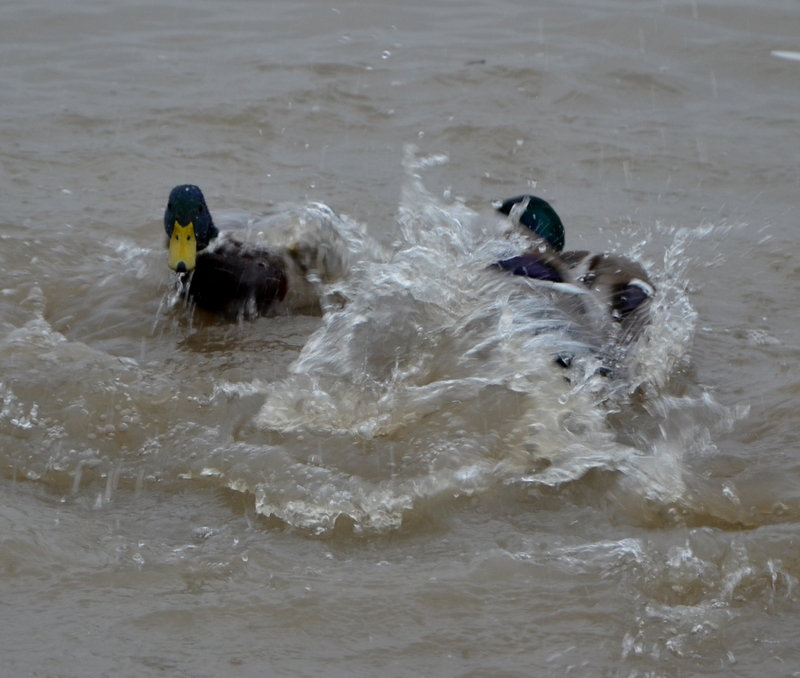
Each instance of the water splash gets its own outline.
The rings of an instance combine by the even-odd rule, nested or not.
[[[252,496],[257,512],[313,532],[329,532],[341,520],[358,530],[381,531],[400,527],[409,515],[468,496],[513,486],[534,492],[580,481],[592,470],[617,478],[608,496],[629,515],[691,509],[693,481],[687,478],[687,458],[714,453],[715,440],[743,413],[722,408],[710,395],[676,377],[688,367],[697,316],[689,301],[688,265],[693,242],[720,235],[717,227],[661,229],[668,242],[662,261],[654,263],[645,238],[630,239],[626,254],[646,262],[657,286],[650,324],[640,340],[620,353],[621,368],[611,380],[597,372],[609,343],[607,314],[593,312],[592,296],[583,289],[500,274],[488,265],[525,247],[523,236],[509,232],[503,218],[481,216],[461,203],[431,196],[421,177],[428,167],[446,162],[445,156],[419,157],[409,148],[404,162],[407,176],[396,215],[393,246],[377,246],[363,228],[348,220],[338,254],[350,263],[350,275],[336,281],[317,280],[326,302],[322,319],[274,335],[270,349],[263,338],[272,320],[208,331],[219,339],[211,352],[203,342],[164,363],[121,359],[56,333],[44,318],[45,300],[33,291],[27,304],[29,319],[3,337],[0,354],[9,372],[27,374],[29,384],[0,391],[0,434],[11,442],[4,460],[27,476],[41,478],[73,497],[89,485],[105,504],[123,487],[141,492],[150,482],[222,486]],[[269,366],[273,349],[288,350],[294,359],[287,373]],[[163,326],[162,333],[180,342],[186,328]],[[575,358],[567,371],[555,359],[566,352]],[[265,224],[252,220],[250,236],[260,238]],[[46,364],[59,363],[55,388]],[[284,317],[274,327],[290,326],[296,320]],[[231,348],[231,337],[249,336]]]
[[[255,421],[262,430],[291,437],[292,445],[309,441],[317,447],[312,465],[308,459],[285,469],[291,479],[257,485],[257,509],[296,524],[325,529],[344,515],[359,528],[396,527],[411,508],[432,498],[472,493],[499,484],[516,483],[553,486],[576,480],[591,469],[618,470],[633,468],[634,460],[649,452],[622,442],[608,415],[645,382],[655,389],[662,387],[674,365],[687,356],[695,319],[681,287],[662,282],[654,313],[671,315],[670,319],[657,317],[646,341],[661,352],[635,351],[628,381],[621,383],[597,376],[598,360],[607,332],[581,301],[586,292],[565,286],[501,276],[487,266],[521,245],[507,235],[501,221],[488,221],[459,203],[442,203],[427,191],[419,173],[428,166],[447,162],[444,156],[419,158],[408,148],[405,161],[407,177],[397,215],[397,239],[385,258],[363,263],[355,274],[336,288],[349,300],[345,307],[326,316],[322,327],[310,338],[291,370],[292,374],[270,391]],[[575,367],[568,373],[553,360],[564,351],[576,356]],[[677,253],[666,264],[677,268]],[[672,497],[675,483],[665,482]],[[679,314],[681,330],[674,328]]]

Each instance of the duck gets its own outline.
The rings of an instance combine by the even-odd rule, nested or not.
[[[347,266],[345,241],[334,225],[339,218],[328,206],[313,202],[302,214],[291,212],[258,223],[275,242],[268,247],[260,243],[247,242],[246,233],[221,232],[215,224],[201,189],[192,183],[174,186],[170,193],[164,215],[164,227],[167,237],[168,265],[178,276],[182,291],[200,309],[232,319],[250,318],[272,314],[281,309],[293,311],[320,311],[319,283],[342,275]]]
[[[561,218],[547,201],[539,197],[526,194],[507,199],[496,205],[497,212],[509,217],[512,224],[534,238],[532,245],[520,255],[499,261],[494,266],[519,276],[558,283],[569,283],[589,290],[604,304],[613,320],[628,327],[641,325],[650,302],[655,293],[655,288],[645,269],[640,263],[623,256],[606,252],[597,254],[586,251],[564,251],[565,231]]]

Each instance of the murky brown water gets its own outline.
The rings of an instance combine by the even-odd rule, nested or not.
[[[11,676],[601,676],[800,676],[800,467],[797,430],[797,198],[800,185],[800,63],[770,53],[799,50],[800,5],[794,0],[754,2],[403,2],[175,2],[170,5],[78,0],[0,6],[0,263],[0,674]],[[203,186],[212,211],[242,209],[258,215],[285,202],[322,201],[344,215],[363,265],[343,287],[352,304],[324,317],[288,316],[230,325],[173,306],[160,219],[169,188],[185,181]],[[548,302],[482,270],[499,241],[489,201],[529,190],[552,200],[566,222],[568,248],[614,249],[647,262],[659,289],[648,339],[621,383],[567,383],[546,357],[561,331],[541,329]]]

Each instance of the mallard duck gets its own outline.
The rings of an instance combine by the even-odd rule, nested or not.
[[[537,236],[535,243],[521,255],[497,262],[496,266],[517,275],[554,282],[575,283],[591,290],[608,306],[612,319],[619,321],[641,315],[654,293],[654,287],[645,270],[639,263],[622,256],[609,253],[593,254],[587,251],[563,251],[565,240],[564,226],[559,216],[548,202],[535,196],[521,195],[504,201],[497,208],[500,213],[507,215],[512,223]]]
[[[268,314],[281,305],[295,311],[319,306],[317,281],[329,278],[331,274],[341,274],[346,265],[341,237],[333,225],[336,215],[324,205],[313,204],[301,215],[287,214],[291,226],[268,219],[256,225],[275,231],[276,244],[268,249],[261,244],[245,242],[229,233],[222,234],[215,225],[201,189],[189,184],[172,188],[164,216],[164,226],[167,236],[168,264],[179,276],[189,297],[199,308],[231,317],[250,317]],[[305,230],[300,234],[300,221]]]

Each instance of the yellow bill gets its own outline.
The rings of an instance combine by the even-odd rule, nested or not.
[[[195,267],[197,250],[194,224],[190,222],[184,226],[175,221],[169,243],[169,267],[174,270],[181,272],[186,271],[190,271]]]

